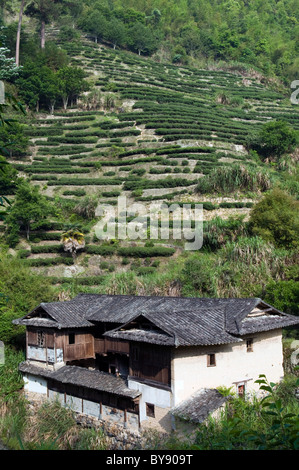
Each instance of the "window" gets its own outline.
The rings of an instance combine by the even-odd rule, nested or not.
[[[247,338],[246,343],[247,352],[252,352],[253,350],[253,339],[251,338],[252,339],[248,339]]]
[[[75,344],[75,335],[74,333],[70,333],[69,336],[69,344]]]
[[[237,393],[240,398],[245,398],[245,384],[239,384],[237,387]]]
[[[215,353],[211,353],[213,354],[208,354],[207,357],[207,366],[209,367],[216,366],[216,357]]]
[[[38,331],[37,334],[37,342],[39,347],[44,347],[45,345],[45,333],[42,331]]]
[[[155,405],[148,403],[146,403],[146,416],[150,417],[155,418]]]

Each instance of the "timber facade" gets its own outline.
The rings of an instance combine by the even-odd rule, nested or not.
[[[257,391],[255,381],[262,372],[274,383],[283,377],[282,328],[296,326],[299,322],[298,318],[279,311],[259,299],[213,299],[162,297],[116,296],[89,294],[81,294],[71,300],[63,302],[42,303],[31,312],[12,323],[26,326],[26,361],[20,364],[26,391],[41,394],[51,399],[58,398],[64,406],[69,406],[77,412],[126,426],[136,430],[149,426],[165,431],[177,429],[183,422],[196,425],[224,405],[226,400],[217,390],[218,386],[233,387],[238,395],[247,396]]]

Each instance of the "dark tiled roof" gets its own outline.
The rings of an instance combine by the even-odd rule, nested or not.
[[[29,361],[25,361],[19,364],[19,369],[21,372],[48,378],[53,374],[53,370],[52,368],[42,367],[37,366],[33,364]]]
[[[79,328],[92,326],[92,323],[85,319],[85,315],[89,309],[94,303],[99,301],[100,296],[80,295],[70,301],[58,302],[42,303],[28,314],[21,318],[13,321],[14,324],[33,326],[42,326],[55,327],[60,329],[63,328]],[[46,312],[48,319],[48,323],[38,323],[44,320],[38,315],[42,312]]]
[[[188,399],[182,402],[172,409],[171,412],[173,415],[183,420],[186,420],[197,424],[202,422],[212,413],[218,409],[227,401],[229,397],[225,397],[220,394],[216,389],[201,389],[196,393]]]
[[[111,332],[107,332],[104,336],[115,339],[121,339],[129,341],[133,341],[144,342],[153,344],[173,346],[175,345],[175,337],[164,333],[150,331],[148,330],[140,329],[134,328],[136,329],[130,329],[125,331],[119,330],[115,330]]]
[[[83,367],[75,366],[64,366],[56,370],[44,367],[40,367],[33,364],[28,361],[24,361],[19,365],[19,369],[21,372],[52,379],[60,383],[82,386],[94,390],[106,392],[121,396],[128,397],[133,399],[137,397],[141,394],[138,390],[133,390],[128,388],[126,382],[121,377],[117,377],[111,374],[105,373],[98,370],[91,370]]]
[[[151,342],[149,339],[153,336],[153,343],[163,345],[186,346],[224,344],[237,342],[242,340],[229,334],[224,330],[222,310],[218,305],[218,308],[211,309],[207,308],[202,308],[195,311],[164,311],[162,316],[160,312],[147,312],[132,319],[132,321],[138,320],[141,325],[144,320],[149,320],[154,325],[165,332],[168,336],[162,334],[161,332],[153,334],[152,330],[130,328],[130,322],[112,331],[109,331],[104,335],[110,338],[120,338],[126,340],[132,340],[142,342]]]
[[[126,383],[122,378],[96,370],[90,370],[86,368],[77,366],[64,366],[52,373],[51,378],[61,383],[87,387],[87,388],[95,390],[102,391],[126,397],[135,398],[142,394],[136,390],[129,389]]]
[[[56,328],[76,328],[89,327],[99,322],[124,325],[141,315],[150,321],[160,329],[159,334],[149,333],[146,339],[144,332],[138,331],[127,333],[118,329],[108,333],[111,337],[152,342],[156,344],[193,345],[206,345],[230,343],[238,341],[241,335],[281,328],[299,323],[299,318],[279,312],[258,298],[241,299],[231,298],[220,299],[204,298],[167,297],[116,295],[81,294],[70,301],[61,302],[43,303],[23,318],[17,320],[13,323],[36,326],[56,326]],[[258,309],[265,310],[265,318],[257,317],[250,317],[251,312]],[[42,320],[40,316],[47,316],[48,322]]]
[[[276,328],[284,328],[289,326],[293,326],[299,323],[299,317],[285,316],[271,315],[266,315],[258,318],[252,318],[248,317],[243,320],[240,325],[239,332],[240,335],[255,333],[261,331],[267,331],[271,330],[275,327]]]
[[[53,328],[57,328],[58,326],[57,322],[48,318],[42,318],[38,317],[30,318],[23,317],[22,319],[13,320],[13,324],[19,325],[30,326],[38,327]]]

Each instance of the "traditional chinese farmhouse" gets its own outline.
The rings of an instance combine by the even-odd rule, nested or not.
[[[258,386],[254,382],[260,374],[265,374],[270,381],[279,382],[283,376],[282,328],[298,324],[299,318],[279,311],[257,298],[241,299],[227,299],[156,297],[80,294],[71,301],[42,303],[29,313],[13,323],[26,326],[26,361],[20,364],[20,369],[23,374],[26,392],[41,394],[51,399],[55,397],[78,412],[138,430],[148,426],[167,431],[177,428],[181,420],[196,424],[206,419],[208,415],[221,407],[226,400],[215,388],[220,386],[233,387],[240,396],[258,391]]]

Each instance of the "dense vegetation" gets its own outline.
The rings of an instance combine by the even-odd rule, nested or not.
[[[16,364],[22,360],[23,329],[12,326],[12,320],[25,314],[42,301],[70,299],[79,292],[144,295],[173,295],[217,297],[260,297],[286,313],[299,315],[299,270],[298,152],[299,108],[290,103],[290,81],[295,79],[298,66],[298,7],[295,1],[169,1],[117,0],[57,2],[8,0],[1,3],[0,34],[0,79],[4,80],[7,101],[0,108],[0,338],[7,346],[7,362],[0,372],[0,396],[4,411],[0,421],[0,436],[9,435],[7,445],[18,448],[104,448],[107,444],[101,433],[77,433],[72,415],[56,406],[41,409],[29,433],[27,409],[17,397],[22,385]],[[296,448],[293,423],[285,414],[298,411],[298,404],[294,398],[295,379],[292,375],[277,390],[283,397],[283,411],[278,410],[279,397],[268,387],[276,417],[264,415],[261,403],[243,403],[236,399],[218,424],[213,422],[199,430],[195,445],[200,449],[269,448]],[[149,239],[149,217],[133,207],[125,214],[125,220],[134,227],[135,217],[139,214],[138,226],[148,237],[119,240],[117,230],[112,240],[98,240],[99,202],[116,208],[120,195],[126,195],[130,204],[139,203],[147,209],[154,203],[177,207],[203,205],[203,248],[192,253],[185,250],[185,240],[174,236],[175,220],[158,219],[159,228],[169,226],[170,237]],[[152,435],[151,447],[179,448],[179,442],[155,442]],[[20,13],[20,4],[24,5],[18,50],[18,26],[13,15]],[[51,414],[60,418],[51,422],[51,435],[44,432],[44,427]],[[285,346],[298,334],[295,329],[285,332]]]

